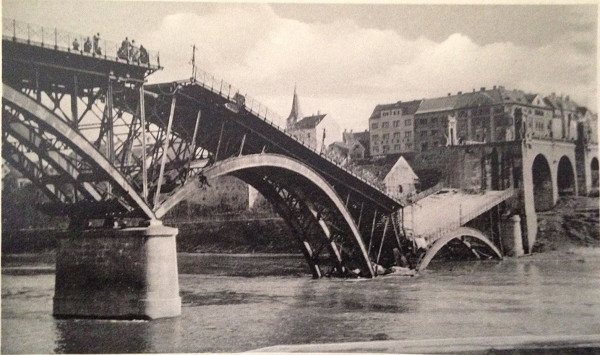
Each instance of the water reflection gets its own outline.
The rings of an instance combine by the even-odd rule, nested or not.
[[[56,342],[55,353],[134,353],[157,352],[175,352],[181,347],[181,318],[172,318],[153,321],[122,321],[79,319],[63,319],[55,321],[56,329]]]

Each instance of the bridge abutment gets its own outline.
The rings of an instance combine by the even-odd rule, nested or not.
[[[179,295],[178,275],[175,238],[178,232],[177,228],[165,227],[158,221],[147,227],[119,229],[104,229],[75,232],[59,239],[57,258],[55,291],[53,313],[56,317],[130,319],[151,319],[180,316],[181,312],[181,299]]]
[[[521,228],[521,219],[518,214],[513,216],[502,222],[501,228],[502,238],[502,242],[505,254],[509,256],[520,256],[524,255],[523,241],[522,237]]]

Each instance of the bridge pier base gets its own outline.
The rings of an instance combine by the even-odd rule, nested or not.
[[[180,316],[181,312],[175,240],[178,230],[174,228],[163,226],[160,221],[154,221],[150,226],[138,228],[88,230],[74,233],[60,239],[57,256],[55,292],[53,308],[54,317],[65,318],[151,319]]]
[[[501,231],[502,235],[502,242],[506,255],[511,256],[520,256],[524,255],[523,242],[522,238],[520,218],[518,215],[514,215],[507,220],[502,221]]]

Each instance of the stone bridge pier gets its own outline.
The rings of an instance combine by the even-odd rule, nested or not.
[[[523,142],[522,152],[523,180],[523,197],[526,217],[527,239],[527,248],[530,253],[535,242],[537,233],[537,217],[536,213],[552,209],[558,201],[560,195],[577,195],[578,187],[575,153],[575,143],[562,141],[540,140],[528,140]]]
[[[81,317],[120,319],[151,319],[180,316],[181,312],[181,299],[179,295],[178,273],[175,238],[178,232],[177,228],[165,227],[160,221],[154,220],[146,227],[118,229],[91,229],[73,232],[68,236],[59,239],[56,266],[56,277],[53,313],[57,318]]]

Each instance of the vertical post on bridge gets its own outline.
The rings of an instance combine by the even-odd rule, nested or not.
[[[105,112],[107,112],[106,122],[107,126],[107,148],[108,152],[107,156],[110,163],[114,166],[115,161],[114,148],[114,133],[113,110],[113,92],[112,79],[110,76],[108,80],[106,99],[106,108]],[[108,183],[107,190],[110,193],[112,190],[112,185]]]
[[[156,192],[154,198],[154,208],[158,208],[159,197],[162,183],[164,175],[164,170],[168,153],[168,149],[172,124],[176,102],[175,92],[172,101],[171,107],[166,133],[164,139],[163,149],[160,168],[159,173],[159,177],[158,179]]]
[[[189,172],[191,161],[195,152],[196,144],[196,140],[197,134],[199,127],[199,122],[201,118],[201,110],[198,110],[195,126],[192,139],[192,144],[191,142],[190,148],[187,166],[187,171],[186,180],[188,176],[189,178]]]
[[[140,90],[139,95],[140,112],[142,135],[142,196],[145,202],[147,202],[148,196],[148,190],[147,169],[146,133],[145,103],[144,89],[143,82],[138,90]]]
[[[218,143],[215,155],[215,161],[217,161],[219,156],[219,152],[221,144],[224,128],[225,122],[225,120],[222,124],[219,137]]]
[[[71,108],[72,124],[74,128],[78,128],[78,111],[77,102],[79,93],[78,90],[78,81],[77,74],[74,74],[73,79],[73,85],[71,93]]]

